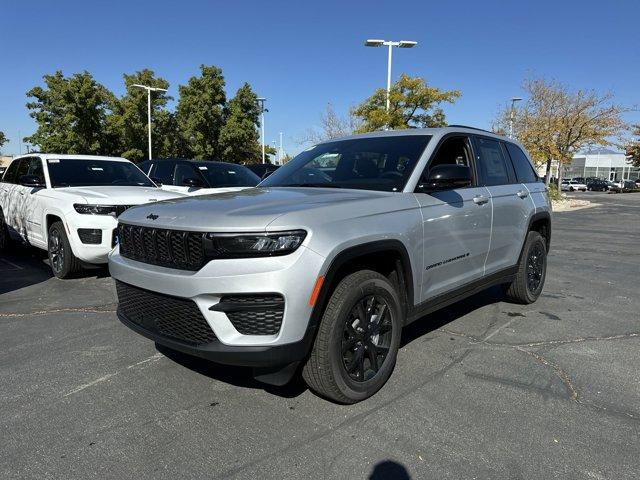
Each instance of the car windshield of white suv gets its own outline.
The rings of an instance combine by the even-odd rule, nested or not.
[[[136,186],[155,187],[152,181],[133,164],[129,162],[119,161],[74,159],[48,159],[47,163],[52,187],[76,187],[99,186]]]
[[[350,139],[318,144],[304,151],[260,183],[260,187],[312,187],[360,189],[386,191],[401,191],[432,136],[424,135],[401,135]]]

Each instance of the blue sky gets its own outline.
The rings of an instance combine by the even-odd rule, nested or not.
[[[446,107],[448,122],[488,128],[499,106],[512,96],[522,95],[521,82],[527,74],[554,78],[575,87],[614,92],[617,101],[627,105],[640,105],[640,1],[547,0],[419,1],[390,2],[360,1],[208,1],[154,2],[97,1],[3,1],[0,5],[0,128],[12,141],[3,148],[4,153],[19,153],[18,135],[32,134],[35,125],[28,115],[25,92],[42,81],[42,75],[60,69],[66,75],[85,70],[117,94],[123,91],[122,74],[148,67],[170,82],[170,94],[177,98],[177,86],[196,73],[201,63],[222,67],[229,97],[246,80],[267,100],[266,139],[270,143],[284,131],[285,149],[293,154],[301,149],[298,141],[307,129],[318,124],[319,117],[329,101],[342,113],[386,83],[386,50],[363,47],[365,38],[418,40],[417,48],[394,51],[394,79],[400,72],[423,77],[437,87],[462,90],[462,96],[455,105]],[[628,121],[640,122],[640,112],[626,114]]]

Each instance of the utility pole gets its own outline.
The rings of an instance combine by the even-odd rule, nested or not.
[[[511,98],[511,106],[509,120],[509,138],[513,138],[513,130],[515,114],[515,103],[522,100],[523,99],[518,97],[515,97]]]
[[[265,122],[264,113],[269,111],[265,107],[266,98],[262,97],[257,98],[257,99],[260,110],[261,116],[261,133],[262,155],[262,164],[266,163],[265,150]]]
[[[151,91],[161,91],[165,92],[168,90],[161,88],[155,87],[151,87],[146,85],[136,84],[131,85],[134,87],[145,89],[147,92],[147,97],[148,103],[147,107],[148,113],[148,157],[150,161],[152,158],[152,143],[151,120]]]
[[[408,41],[404,40],[400,41],[390,41],[378,39],[369,39],[365,41],[365,46],[370,47],[374,47],[387,46],[388,48],[387,82],[386,109],[388,113],[390,106],[390,97],[392,62],[392,47],[407,48],[411,48],[418,44],[416,41]]]

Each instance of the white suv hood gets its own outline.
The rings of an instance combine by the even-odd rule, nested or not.
[[[96,186],[94,187],[72,187],[56,188],[55,191],[61,193],[65,193],[81,197],[89,204],[110,205],[136,205],[165,200],[185,196],[181,193],[165,191],[159,188],[149,187],[113,186]]]

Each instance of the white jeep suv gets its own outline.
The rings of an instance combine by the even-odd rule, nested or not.
[[[81,261],[93,264],[106,263],[108,254],[117,242],[116,230],[117,222],[116,217],[130,206],[137,205],[183,196],[179,193],[162,191],[133,163],[123,158],[75,155],[32,154],[15,158],[6,171],[0,182],[0,249],[5,249],[13,238],[48,251],[51,268],[58,278],[66,278],[81,268]]]

